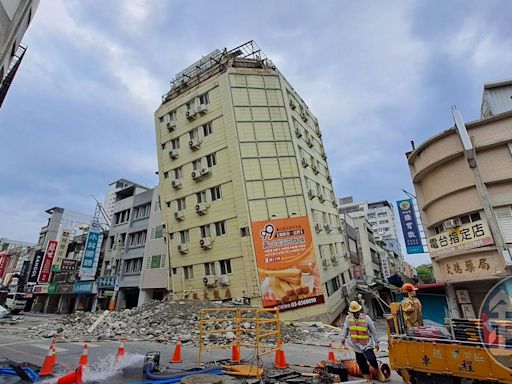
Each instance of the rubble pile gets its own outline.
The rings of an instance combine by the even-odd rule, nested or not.
[[[200,331],[200,314],[202,308],[230,308],[233,304],[224,304],[220,302],[182,301],[183,302],[168,301],[164,302],[151,302],[140,307],[109,313],[90,334],[88,330],[100,317],[102,313],[79,312],[61,317],[51,318],[43,323],[28,329],[28,337],[44,337],[48,338],[61,337],[65,339],[105,339],[118,338],[151,340],[158,342],[177,342],[179,337],[182,342],[197,345]],[[283,343],[314,343],[327,338],[332,339],[335,335],[332,330],[318,324],[293,322],[281,324],[281,335]],[[230,344],[236,337],[236,319],[230,320],[233,314],[223,315],[224,319],[217,321],[218,314],[208,314],[204,317],[209,320],[205,325],[206,334],[204,339],[206,343],[217,344]],[[241,321],[242,342],[249,342],[254,340],[256,323],[248,321]],[[264,329],[270,330],[275,328],[265,324]],[[210,332],[216,330],[223,330],[220,332]],[[268,339],[269,344],[274,340]]]

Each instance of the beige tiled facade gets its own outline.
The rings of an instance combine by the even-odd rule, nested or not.
[[[349,262],[342,257],[340,226],[332,186],[317,120],[309,111],[307,106],[279,72],[269,67],[245,68],[230,61],[222,70],[197,85],[173,94],[160,106],[155,115],[162,211],[169,239],[171,282],[173,293],[192,299],[226,299],[232,297],[249,297],[252,305],[260,303],[261,296],[251,232],[251,222],[300,216],[309,216],[322,283],[340,278],[344,272],[349,282]],[[339,289],[328,297],[325,292],[325,303],[283,313],[284,318],[319,318],[331,320],[337,317],[346,304]],[[187,117],[187,102],[197,100],[207,108],[193,117]],[[209,275],[227,275],[227,279],[209,287],[202,281]],[[196,128],[200,129],[199,142],[189,133]],[[202,158],[197,170],[193,162]]]
[[[467,124],[467,130],[475,148],[478,167],[483,182],[487,190],[487,197],[497,221],[499,231],[504,239],[504,249],[499,249],[496,245],[497,231],[493,231],[490,221],[484,210],[482,195],[478,190],[475,176],[464,155],[462,144],[454,127],[428,140],[408,155],[408,161],[429,246],[436,278],[449,284],[448,295],[459,289],[468,289],[472,298],[472,304],[477,314],[485,293],[498,280],[511,274],[510,269],[511,264],[507,248],[512,248],[512,116],[510,112]],[[464,246],[459,245],[462,240],[461,232],[465,232],[468,237]],[[460,236],[453,239],[448,235],[458,230]],[[450,304],[457,309],[456,301]],[[455,224],[446,223],[453,219]],[[482,227],[485,232],[478,233]]]

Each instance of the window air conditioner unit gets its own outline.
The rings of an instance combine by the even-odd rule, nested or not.
[[[196,138],[191,139],[189,142],[189,147],[192,149],[198,149],[200,146],[202,141],[201,139],[196,137]]]
[[[188,252],[188,245],[186,243],[182,243],[177,245],[178,252],[179,252],[183,254],[187,254]]]
[[[324,224],[324,228],[327,233],[330,233],[332,230],[332,228],[330,224]]]
[[[176,220],[181,221],[184,219],[184,214],[183,210],[178,210],[180,211],[175,211],[174,216]]]
[[[309,165],[307,159],[303,158],[302,157],[301,163],[304,168],[305,168]]]
[[[178,149],[171,149],[169,152],[169,154],[170,158],[174,159],[178,158]]]
[[[167,121],[166,126],[169,131],[170,132],[174,131],[176,127],[176,124],[173,122],[168,122]]]
[[[191,108],[191,109],[186,112],[186,118],[189,120],[194,120],[196,118],[197,112],[196,112],[194,107]]]
[[[325,200],[325,199],[324,195],[320,193],[318,196],[320,202],[324,202]]]
[[[222,275],[218,276],[218,281],[220,285],[225,287],[230,285],[229,279],[228,275]]]
[[[182,183],[180,179],[174,179],[176,180],[172,180],[171,184],[173,188],[177,189],[182,187]]]
[[[197,110],[199,113],[204,114],[207,112],[207,105],[205,104],[200,104],[199,106],[198,104]]]
[[[195,207],[196,213],[200,214],[198,215],[202,215],[206,214],[208,207],[207,203],[201,202],[202,203],[198,203]]]
[[[302,132],[300,128],[296,127],[295,130],[296,137],[298,138],[302,137]]]
[[[289,105],[292,110],[295,110],[296,109],[296,105],[294,101],[292,100],[294,99],[290,99],[289,101]]]
[[[214,239],[210,237],[202,237],[199,242],[200,246],[204,249],[211,249]]]
[[[315,230],[318,234],[319,233],[322,231],[322,225],[318,223],[315,223]]]
[[[207,275],[203,277],[203,282],[206,287],[211,288],[216,287],[217,285],[217,280],[216,276],[212,275]]]
[[[191,175],[194,180],[198,181],[202,179],[202,176],[201,171],[202,170],[198,169],[194,171],[193,171]]]
[[[444,221],[443,225],[446,230],[454,228],[460,226],[459,221],[458,219],[451,219]]]
[[[312,189],[308,189],[308,195],[309,199],[313,199],[315,196],[315,194],[313,190]]]

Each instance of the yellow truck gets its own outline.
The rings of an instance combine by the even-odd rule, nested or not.
[[[389,357],[391,368],[399,373],[405,383],[419,384],[434,383],[444,384],[479,383],[495,383],[512,384],[512,347],[508,345],[489,346],[480,341],[470,341],[464,340],[410,336],[404,331],[401,321],[400,305],[392,302],[391,309],[391,314],[387,316],[387,320],[389,351]]]

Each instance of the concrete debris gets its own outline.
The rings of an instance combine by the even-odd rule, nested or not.
[[[86,339],[91,338],[104,339],[119,338],[151,340],[162,343],[176,343],[180,337],[183,344],[197,345],[199,337],[199,322],[201,309],[214,307],[229,308],[233,305],[219,302],[210,302],[194,301],[184,302],[166,301],[162,302],[154,301],[143,306],[111,313],[107,316],[103,313],[78,312],[60,317],[50,318],[45,322],[28,329],[28,337],[61,337],[67,339]],[[283,343],[317,343],[334,341],[340,339],[330,326],[324,326],[320,323],[311,324],[296,322],[286,322],[281,325],[281,334]],[[228,344],[236,339],[236,326],[235,319],[225,318],[217,322],[211,321],[205,324],[206,335],[204,339],[206,343],[213,344],[221,343]],[[247,342],[254,341],[256,333],[254,323],[244,321],[241,325],[242,331],[242,341]],[[271,325],[264,324],[263,330],[272,330]],[[214,333],[219,330],[224,332]],[[274,342],[269,338],[268,342]]]

